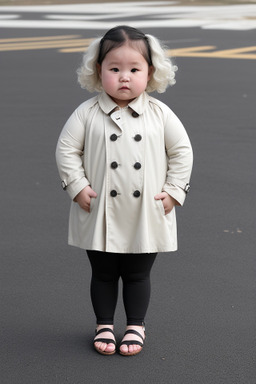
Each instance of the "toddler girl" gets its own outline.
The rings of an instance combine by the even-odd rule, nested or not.
[[[127,320],[127,328],[118,350],[120,354],[128,356],[138,354],[142,349],[145,336],[144,321],[150,298],[150,271],[158,252],[176,251],[177,247],[175,205],[183,205],[189,186],[189,182],[192,166],[192,151],[190,141],[182,124],[175,114],[163,103],[147,94],[153,91],[164,92],[167,86],[175,83],[175,67],[167,57],[158,40],[150,35],[145,35],[139,30],[126,26],[118,26],[93,42],[84,56],[83,64],[78,71],[78,78],[82,87],[90,91],[99,91],[98,95],[81,104],[73,113],[62,130],[57,146],[56,157],[63,188],[67,191],[72,201],[69,222],[69,244],[86,250],[92,267],[91,298],[97,322],[97,326],[94,347],[101,354],[110,355],[116,353],[116,342],[114,334],[114,316],[118,293],[118,282],[121,276],[123,284],[123,299]]]

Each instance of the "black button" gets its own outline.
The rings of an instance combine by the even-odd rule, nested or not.
[[[141,164],[138,162],[137,161],[134,165],[134,167],[137,171],[138,170],[141,168]]]
[[[137,190],[135,192],[134,190],[133,196],[137,198],[140,197],[140,192],[141,191]]]
[[[112,134],[110,137],[111,142],[112,141],[116,141],[118,137],[117,136],[116,134]]]
[[[133,110],[132,115],[135,119],[136,118],[140,115],[136,112],[134,111]]]
[[[117,195],[117,191],[116,190],[112,190],[110,193],[111,197],[116,197]]]
[[[134,140],[138,142],[142,140],[142,136],[140,134],[136,134],[134,138]]]
[[[111,164],[111,168],[114,169],[116,169],[118,167],[118,163],[115,161],[114,160]]]

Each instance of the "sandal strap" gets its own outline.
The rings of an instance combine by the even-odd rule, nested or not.
[[[139,341],[135,340],[128,340],[130,341],[126,340],[128,341],[122,341],[120,345],[120,346],[123,345],[128,345],[126,346],[133,345],[138,345],[142,347],[143,347],[143,343]]]
[[[144,339],[143,337],[139,332],[135,330],[130,329],[125,332],[124,336],[128,334],[133,334],[139,336],[142,340],[144,343]],[[134,344],[136,344],[135,342]]]
[[[113,334],[114,336],[114,333],[112,329],[108,328],[103,328],[98,331],[96,330],[95,338],[94,339],[94,343],[97,342],[101,342],[109,344],[113,344],[116,345],[116,341],[114,339],[108,338],[96,338],[96,336],[104,332],[109,332]]]
[[[142,342],[141,342],[137,340],[130,340],[122,341],[120,345],[120,346],[123,345],[128,345],[126,346],[133,345],[138,345],[142,347],[143,347],[144,343],[144,339],[140,333],[138,331],[130,329],[125,332],[124,336],[128,334],[133,334],[141,338],[142,340]]]
[[[116,347],[116,341],[114,339],[104,338],[96,338],[98,339],[94,339],[94,343],[97,342],[102,342],[108,344],[114,344]]]
[[[100,329],[98,332],[96,328],[95,335],[96,336],[104,332],[109,332],[113,334],[114,336],[114,333],[112,329],[108,328],[104,328]]]

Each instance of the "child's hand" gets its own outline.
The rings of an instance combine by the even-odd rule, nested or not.
[[[74,201],[78,203],[80,207],[86,211],[86,212],[90,212],[90,206],[91,198],[95,198],[97,197],[97,193],[89,186],[88,186],[81,190],[75,198]]]
[[[154,197],[156,201],[157,200],[162,200],[163,206],[165,211],[165,215],[168,215],[166,214],[170,213],[174,206],[178,204],[176,200],[168,194],[165,192],[163,192],[158,194]]]

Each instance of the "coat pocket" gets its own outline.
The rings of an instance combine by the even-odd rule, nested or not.
[[[162,201],[163,200],[155,200],[157,206],[159,211],[160,211],[161,215],[165,216],[165,212],[164,207]]]

